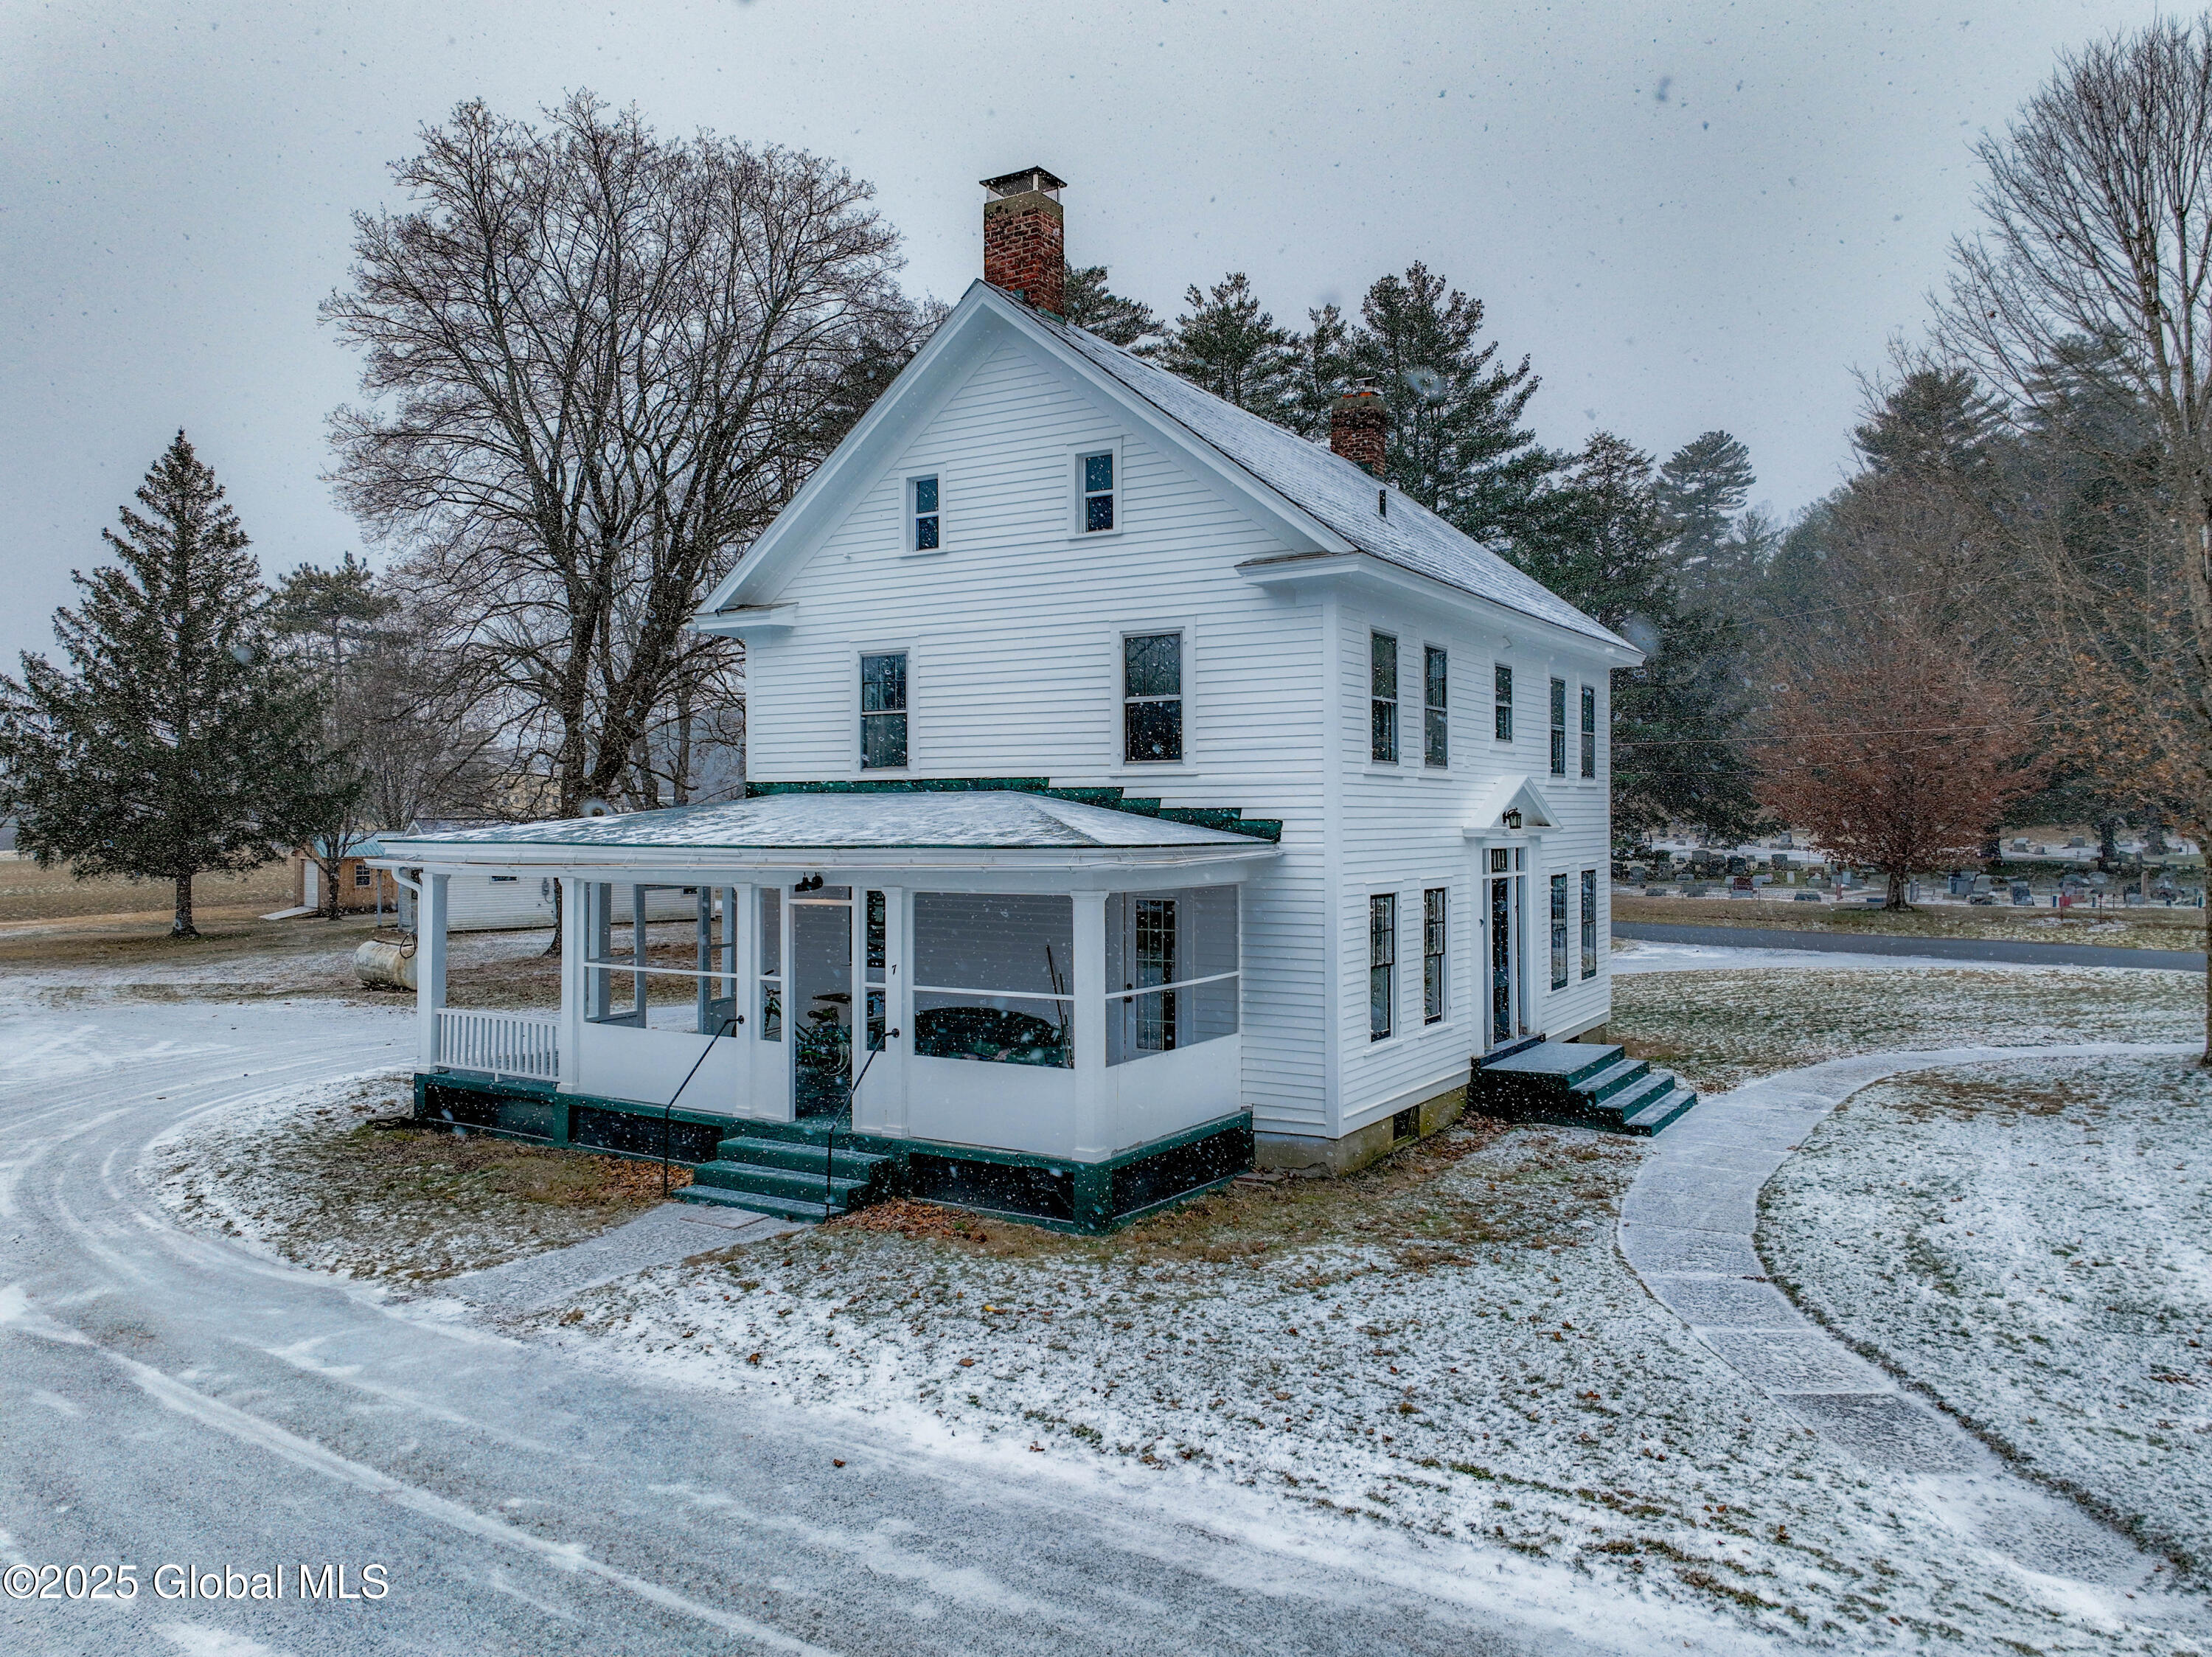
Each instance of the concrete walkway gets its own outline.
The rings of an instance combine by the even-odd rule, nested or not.
[[[762,1240],[799,1228],[779,1218],[728,1207],[668,1202],[584,1242],[457,1276],[447,1286],[451,1294],[503,1312],[527,1312],[643,1270],[735,1245]]]
[[[1741,948],[1778,949],[1911,957],[1945,961],[1989,962],[2049,966],[2112,967],[2203,973],[2207,967],[2203,951],[2159,950],[2088,945],[1949,938],[1892,936],[1780,929],[1621,922],[1612,926],[1613,935],[1625,940]]]
[[[1974,1438],[1803,1315],[1768,1279],[1753,1245],[1760,1190],[1835,1106],[1861,1088],[1893,1075],[1920,1069],[2033,1058],[2197,1052],[2195,1045],[2101,1043],[2057,1046],[1982,1046],[1863,1055],[1787,1071],[1708,1099],[1662,1136],[1623,1200],[1617,1235],[1625,1258],[1651,1293],[1726,1362],[1808,1428],[1871,1465],[1905,1475],[1935,1516],[2029,1570],[2075,1580],[2100,1590],[2146,1593],[2153,1563],[2074,1506],[2019,1477]]]

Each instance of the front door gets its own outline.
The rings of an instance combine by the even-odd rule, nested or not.
[[[1512,880],[1510,876],[1494,876],[1489,880],[1490,993],[1492,1045],[1510,1042],[1514,1038],[1514,931],[1512,911]]]
[[[843,1117],[848,1113],[853,1024],[852,903],[848,887],[826,887],[792,899],[793,983],[790,1001],[794,1112],[798,1118]]]

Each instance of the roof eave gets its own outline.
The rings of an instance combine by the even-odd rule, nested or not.
[[[1633,667],[1645,661],[1644,654],[1618,637],[1588,633],[1394,563],[1377,555],[1357,549],[1344,553],[1284,555],[1246,560],[1234,566],[1240,577],[1261,588],[1284,588],[1335,583],[1413,595],[1428,603],[1441,599],[1488,622],[1504,618],[1603,655],[1613,667]]]
[[[1243,844],[1059,847],[868,846],[623,846],[550,843],[401,841],[370,863],[394,868],[417,868],[447,874],[511,869],[582,876],[603,872],[627,876],[660,871],[688,874],[794,869],[882,873],[892,870],[978,872],[997,869],[1035,873],[1135,869],[1158,872],[1268,861],[1281,855],[1279,846],[1255,839]]]

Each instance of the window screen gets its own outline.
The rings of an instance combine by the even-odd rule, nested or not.
[[[1111,451],[1085,454],[1079,460],[1082,488],[1081,520],[1085,533],[1114,529],[1116,521],[1115,457]]]
[[[1550,881],[1550,928],[1552,989],[1565,988],[1568,982],[1568,876],[1562,874],[1552,876]]]
[[[1124,641],[1125,760],[1132,764],[1180,761],[1183,757],[1183,711],[1180,633],[1126,636]]]
[[[1595,776],[1596,738],[1596,699],[1595,687],[1586,685],[1580,687],[1580,774],[1583,778],[1594,779]]]
[[[1580,949],[1581,978],[1585,980],[1595,978],[1598,969],[1597,932],[1597,870],[1586,868],[1581,874]]]
[[[1429,767],[1449,767],[1448,691],[1449,685],[1447,652],[1433,646],[1424,648],[1424,764]]]
[[[1395,894],[1371,895],[1370,904],[1370,1040],[1382,1040],[1393,1033],[1396,929]]]
[[[941,545],[939,478],[931,476],[913,480],[911,509],[912,526],[911,545],[914,551],[936,550]]]
[[[863,769],[904,767],[908,763],[908,716],[907,655],[902,653],[863,655],[860,659],[861,691],[860,764]]]
[[[1566,771],[1566,722],[1567,718],[1566,685],[1565,680],[1554,678],[1550,682],[1550,773],[1556,776],[1565,776]]]
[[[1510,666],[1497,663],[1494,667],[1494,720],[1495,739],[1502,743],[1514,740],[1513,702],[1513,671]]]
[[[1423,922],[1424,1012],[1425,1024],[1442,1021],[1446,1013],[1447,910],[1448,889],[1436,888],[1425,891]]]
[[[1370,756],[1377,763],[1395,763],[1398,757],[1398,657],[1396,639],[1389,634],[1370,633]]]

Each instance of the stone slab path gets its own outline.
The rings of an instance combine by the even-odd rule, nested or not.
[[[451,1293],[477,1304],[511,1313],[535,1310],[586,1290],[658,1266],[738,1244],[762,1240],[799,1228],[779,1218],[725,1207],[671,1202],[580,1243],[457,1276],[446,1286]]]
[[[1623,1256],[1647,1288],[1705,1343],[1782,1409],[1867,1464],[1905,1475],[1933,1516],[2032,1572],[2074,1580],[2105,1591],[2141,1591],[2148,1581],[2152,1561],[2078,1508],[2017,1475],[1982,1443],[1805,1316],[1767,1277],[1754,1246],[1759,1192],[1779,1167],[1838,1103],[1871,1083],[1908,1071],[2033,1058],[2196,1052],[2195,1045],[2100,1044],[2045,1046],[1982,1046],[1861,1055],[1784,1072],[1708,1099],[1662,1133],[1623,1200],[1617,1234]]]

